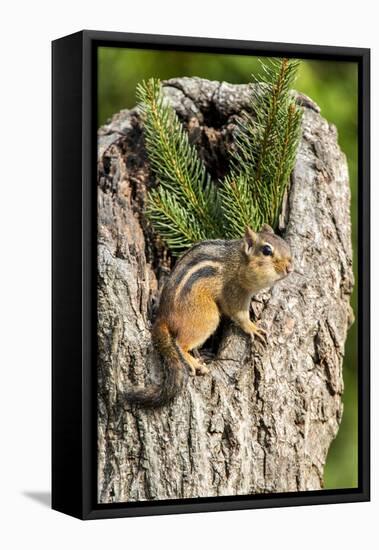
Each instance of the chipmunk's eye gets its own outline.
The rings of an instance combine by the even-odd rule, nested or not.
[[[267,256],[271,256],[273,253],[273,251],[270,245],[266,245],[262,246],[261,250],[263,254],[263,255]]]

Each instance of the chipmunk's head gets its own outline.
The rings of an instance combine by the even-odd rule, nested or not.
[[[258,233],[254,232],[248,227],[246,228],[242,246],[243,252],[246,262],[246,279],[251,282],[252,287],[259,289],[270,287],[278,281],[290,274],[293,270],[293,263],[291,251],[289,245],[281,237],[277,236],[269,225],[264,224]]]

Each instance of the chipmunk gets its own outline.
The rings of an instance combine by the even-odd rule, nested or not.
[[[276,235],[271,227],[264,223],[259,234],[246,227],[244,238],[237,240],[210,240],[197,243],[183,255],[175,266],[162,291],[157,317],[152,330],[153,343],[162,357],[163,375],[160,385],[153,385],[142,388],[137,388],[126,393],[125,398],[130,402],[146,407],[159,407],[172,401],[183,387],[186,376],[186,369],[192,375],[209,373],[205,364],[191,354],[191,350],[197,350],[217,329],[222,314],[230,318],[246,333],[263,340],[266,332],[250,320],[249,311],[252,296],[262,289],[270,287],[293,271],[293,263],[289,245],[280,237]]]

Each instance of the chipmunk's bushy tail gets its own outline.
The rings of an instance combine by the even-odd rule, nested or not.
[[[184,360],[178,347],[165,322],[158,320],[153,328],[152,335],[153,341],[161,357],[161,362],[163,370],[162,375],[162,379],[159,385],[154,384],[146,387],[133,389],[125,392],[124,397],[130,403],[139,405],[146,408],[158,408],[171,402],[180,392],[188,375]]]

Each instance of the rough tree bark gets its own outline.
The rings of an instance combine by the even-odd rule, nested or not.
[[[98,168],[98,498],[101,503],[320,489],[323,485],[323,471],[329,447],[338,430],[342,412],[342,365],[346,335],[352,316],[349,300],[353,283],[350,229],[350,195],[346,160],[337,143],[336,129],[320,116],[318,107],[307,98],[297,93],[298,100],[304,107],[302,139],[281,219],[282,230],[293,251],[297,271],[270,291],[259,294],[252,302],[253,313],[270,335],[266,347],[253,342],[227,320],[205,350],[212,370],[210,375],[189,380],[188,385],[176,402],[162,410],[147,411],[126,405],[121,415],[114,405],[119,392],[127,387],[159,379],[159,360],[151,346],[150,329],[161,287],[170,267],[170,255],[153,234],[143,215],[147,189],[155,183],[150,171],[143,142],[143,133],[137,110],[121,111],[99,131]],[[164,82],[164,91],[188,129],[190,136],[214,177],[222,176],[228,168],[228,151],[232,144],[236,118],[248,107],[248,86],[181,78]]]

